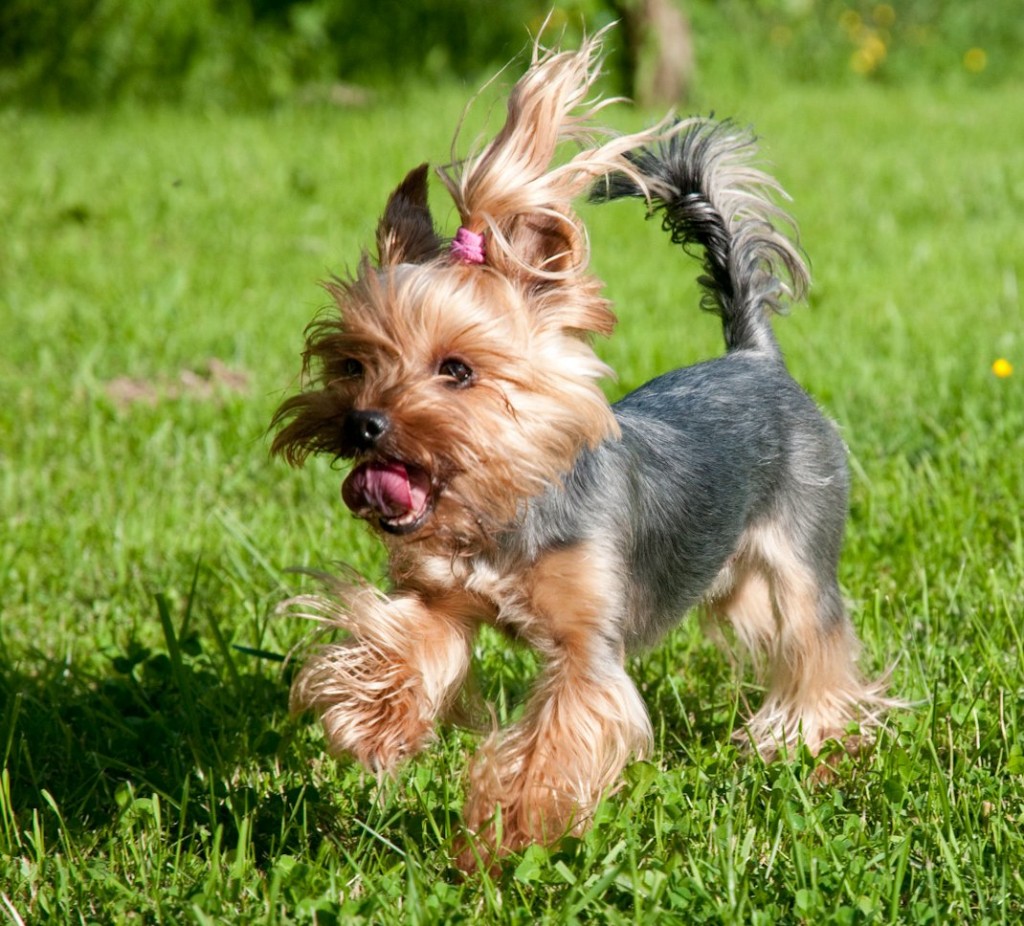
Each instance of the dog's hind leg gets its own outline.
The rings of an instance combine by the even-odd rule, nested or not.
[[[884,697],[884,682],[866,682],[855,664],[860,646],[843,603],[832,563],[825,563],[821,554],[799,554],[787,536],[772,526],[751,531],[748,537],[750,555],[764,579],[759,588],[768,592],[758,616],[757,642],[767,657],[767,691],[763,704],[746,725],[746,734],[760,752],[768,758],[781,750],[791,749],[801,739],[815,754],[828,739],[843,739],[850,723],[858,724],[863,735],[879,723],[881,712],[894,703]],[[764,606],[770,606],[773,624],[770,634],[763,632],[766,627]]]

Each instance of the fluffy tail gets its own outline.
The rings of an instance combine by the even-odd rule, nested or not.
[[[626,155],[644,182],[623,174],[611,174],[592,189],[591,200],[601,202],[628,196],[648,199],[651,216],[659,214],[673,242],[687,249],[696,244],[704,250],[704,272],[699,281],[706,291],[701,307],[721,316],[727,350],[747,349],[778,352],[769,319],[771,312],[782,312],[785,300],[802,298],[809,282],[807,267],[794,240],[796,230],[792,219],[776,204],[773,197],[786,195],[775,179],[751,165],[756,151],[753,136],[729,123],[696,118],[679,124],[675,132],[652,147],[638,149]]]

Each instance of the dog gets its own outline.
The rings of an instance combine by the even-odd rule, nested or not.
[[[470,837],[459,863],[466,867],[583,829],[630,759],[650,755],[654,735],[644,703],[625,667],[626,654],[651,645],[696,605],[727,624],[766,668],[766,695],[739,735],[768,759],[802,741],[813,753],[855,724],[867,736],[890,704],[883,681],[866,681],[856,667],[858,644],[836,581],[849,492],[844,445],[836,429],[787,371],[769,317],[806,292],[808,274],[776,182],[754,165],[755,142],[729,122],[669,119],[644,132],[620,135],[595,129],[594,116],[607,103],[589,100],[602,60],[600,32],[575,51],[535,49],[530,66],[511,91],[505,125],[481,151],[437,171],[462,220],[454,239],[442,238],[428,208],[426,164],[413,169],[391,195],[376,231],[376,258],[364,253],[356,274],[325,284],[336,306],[307,327],[301,392],[285,400],[274,416],[272,452],[299,466],[314,452],[353,463],[341,491],[345,506],[376,529],[389,554],[390,590],[385,593],[358,578],[333,580],[329,593],[296,600],[345,637],[311,653],[293,680],[292,705],[319,714],[331,753],[349,754],[375,773],[386,773],[424,748],[466,681],[475,633],[484,622],[536,648],[543,668],[519,719],[489,736],[471,763],[463,818]],[[587,237],[572,202],[587,192],[598,202],[636,196],[683,249],[703,252],[703,307],[721,317],[726,351],[721,357],[665,373],[610,406],[598,384],[610,371],[593,352],[592,336],[611,334],[616,319],[588,265]],[[581,149],[561,164],[557,148],[569,140]]]

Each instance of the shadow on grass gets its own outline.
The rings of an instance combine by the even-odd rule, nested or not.
[[[51,816],[74,837],[100,831],[130,812],[137,798],[158,796],[179,836],[208,838],[214,831],[225,848],[235,843],[243,819],[257,857],[290,849],[289,839],[309,849],[308,835],[320,831],[333,811],[298,770],[282,785],[278,761],[291,751],[291,725],[287,712],[288,681],[279,660],[255,658],[232,649],[214,626],[211,640],[190,629],[188,609],[176,626],[164,597],[157,595],[154,608],[164,632],[164,647],[152,650],[132,642],[105,667],[92,670],[29,653],[17,665],[0,645],[0,746],[4,751],[7,794],[2,794],[4,835],[29,831],[34,815]],[[315,825],[292,828],[288,837],[281,821],[299,817]],[[299,762],[285,763],[300,770]]]
[[[658,759],[667,767],[701,762],[703,757],[718,751],[723,744],[728,744],[750,709],[745,703],[749,693],[750,673],[730,660],[723,650],[705,640],[695,640],[685,628],[669,636],[667,640],[635,661],[633,670],[656,732]]]
[[[311,753],[293,733],[299,727],[287,718],[289,670],[267,655],[233,648],[214,621],[194,621],[199,567],[181,613],[175,615],[163,595],[155,597],[150,622],[164,632],[159,647],[127,642],[105,663],[76,664],[28,653],[16,661],[0,644],[0,746],[8,779],[0,803],[0,849],[16,833],[30,832],[37,813],[50,831],[66,830],[76,846],[102,841],[151,817],[151,797],[160,798],[164,841],[185,843],[201,854],[247,841],[258,864],[283,854],[314,856],[321,841],[340,842],[357,854],[405,847],[446,846],[459,827],[458,807],[462,800],[461,763],[487,731],[443,733],[434,755],[410,764],[398,783],[380,790],[373,780],[345,770],[320,792],[313,783]],[[735,724],[735,679],[727,660],[714,648],[674,639],[631,665],[660,736],[657,763],[669,769],[703,764],[727,742]],[[533,654],[493,633],[485,635],[479,669],[480,696],[510,722],[528,697],[537,666]],[[438,763],[455,774],[437,776]]]

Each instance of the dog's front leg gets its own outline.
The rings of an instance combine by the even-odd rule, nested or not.
[[[474,758],[471,770],[471,786],[464,810],[464,820],[476,841],[460,855],[459,866],[468,869],[534,843],[551,843],[568,833],[579,833],[585,830],[600,799],[617,784],[622,769],[632,756],[642,756],[650,748],[651,730],[642,700],[620,663],[586,667],[561,658],[547,667],[522,719],[504,731],[492,735]]]
[[[551,843],[567,833],[584,831],[600,798],[617,784],[623,767],[632,757],[647,754],[653,737],[645,706],[624,667],[624,654],[614,616],[619,604],[613,570],[601,568],[604,558],[588,544],[548,553],[524,576],[524,612],[519,630],[547,659],[522,718],[506,730],[496,732],[486,741],[472,763],[464,821],[475,838],[461,855],[458,863],[465,868],[491,864],[497,857],[535,842]]]
[[[389,597],[367,585],[335,586],[331,598],[304,598],[300,603],[315,608],[319,617],[350,634],[347,640],[319,648],[304,662],[291,687],[292,710],[313,709],[320,717],[331,753],[350,754],[375,773],[392,771],[400,761],[420,751],[433,737],[435,720],[452,701],[464,681],[469,663],[471,641],[476,625],[468,599],[450,594],[397,593]]]

